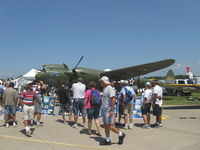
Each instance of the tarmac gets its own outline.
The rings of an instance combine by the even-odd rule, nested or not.
[[[157,129],[153,128],[149,129],[142,129],[143,124],[143,120],[135,120],[135,125],[133,130],[127,130],[121,129],[126,135],[124,145],[117,145],[118,136],[112,133],[111,137],[113,144],[110,146],[100,146],[99,142],[103,140],[104,134],[103,127],[102,130],[103,137],[99,137],[94,134],[90,136],[86,134],[86,130],[81,127],[80,125],[78,129],[74,129],[68,124],[64,124],[61,122],[61,118],[56,116],[52,117],[43,117],[41,121],[45,123],[43,127],[37,127],[33,126],[34,130],[32,137],[26,137],[23,133],[24,128],[22,122],[22,114],[20,113],[17,114],[18,126],[14,128],[12,127],[7,128],[3,127],[0,127],[0,150],[11,150],[15,149],[26,150],[200,150],[200,106],[169,106],[165,108],[164,113],[165,120],[163,122],[163,129]],[[155,123],[155,118],[152,116],[152,123]],[[95,132],[95,127],[93,124],[93,128]],[[78,121],[81,123],[81,119]]]

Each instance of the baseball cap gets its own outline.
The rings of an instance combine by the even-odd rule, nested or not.
[[[126,83],[125,82],[124,80],[121,80],[117,83],[122,84]]]
[[[150,82],[146,82],[145,86],[146,85],[147,86],[151,86],[151,83]]]
[[[124,83],[127,84],[130,82],[127,80],[125,80]]]
[[[103,76],[99,81],[103,81],[105,84],[110,84],[109,78],[107,76]]]

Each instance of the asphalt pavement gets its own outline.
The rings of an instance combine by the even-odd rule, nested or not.
[[[34,131],[32,137],[28,137],[24,135],[24,130],[22,118],[22,114],[20,113],[17,114],[18,126],[14,128],[12,127],[7,128],[3,127],[0,127],[0,149],[5,150],[11,150],[15,149],[26,150],[90,150],[88,149],[95,150],[200,150],[200,106],[175,106],[171,107],[167,107],[164,111],[164,115],[165,119],[163,122],[163,129],[157,129],[153,128],[149,129],[142,129],[143,124],[143,120],[134,120],[135,125],[133,130],[127,130],[121,129],[126,135],[124,145],[117,145],[118,136],[112,133],[111,135],[112,143],[114,143],[110,146],[100,146],[99,142],[103,140],[104,134],[103,127],[102,130],[103,137],[99,137],[95,135],[95,126],[93,125],[94,130],[92,135],[86,135],[87,131],[81,126],[77,129],[73,129],[69,123],[65,124],[62,123],[61,118],[56,116],[52,117],[43,117],[41,121],[45,123],[43,127],[37,127],[33,126]],[[152,115],[152,123],[155,123],[155,119]],[[79,118],[79,122],[81,125],[82,120]]]

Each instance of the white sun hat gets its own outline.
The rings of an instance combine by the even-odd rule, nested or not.
[[[119,84],[124,84],[126,82],[123,80],[118,81]]]
[[[104,76],[98,81],[102,81],[106,84],[110,84],[110,81],[108,77],[106,76]]]

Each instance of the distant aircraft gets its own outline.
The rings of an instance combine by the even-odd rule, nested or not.
[[[200,84],[163,84],[162,87],[164,87],[168,89],[171,89],[179,91],[183,91],[196,92],[200,92]]]
[[[186,75],[187,79],[176,79],[175,81],[174,76],[174,75],[173,71],[169,71],[168,74],[168,82],[164,83],[166,84],[161,85],[167,89],[171,89],[174,90],[175,94],[176,92],[178,96],[185,95],[184,93],[190,93],[191,95],[191,92],[200,92],[200,84],[195,84],[193,78],[193,74],[194,73],[190,72],[190,67],[187,67],[187,71]]]
[[[58,85],[62,79],[63,80],[68,81],[70,85],[71,84],[79,77],[83,78],[85,83],[87,83],[90,81],[94,81],[98,82],[99,78],[103,76],[107,76],[111,79],[117,81],[121,80],[122,79],[129,79],[133,77],[137,77],[143,75],[148,74],[148,73],[163,69],[173,64],[174,64],[175,60],[173,59],[169,59],[151,63],[140,65],[114,70],[107,70],[105,71],[87,68],[78,67],[83,58],[83,56],[82,56],[78,63],[73,69],[69,69],[67,65],[63,64],[53,64],[45,65],[43,66],[43,70],[41,70],[41,72],[36,75],[36,79],[41,80],[50,85]]]

